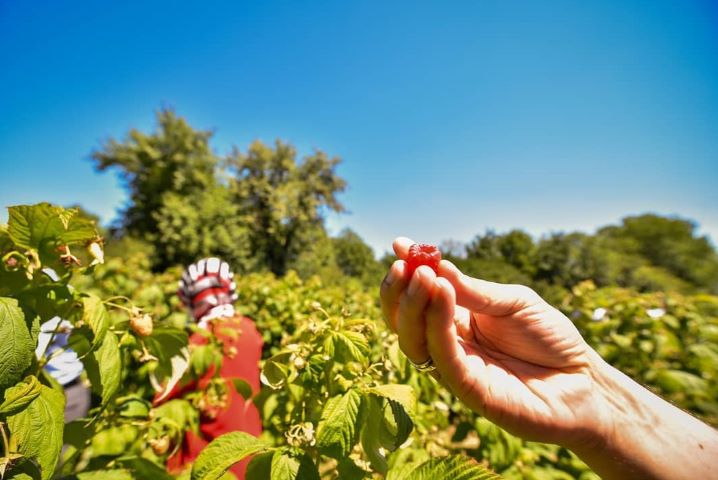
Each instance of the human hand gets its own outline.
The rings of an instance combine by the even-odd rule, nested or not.
[[[602,417],[604,410],[595,394],[595,371],[601,364],[600,358],[585,342],[571,321],[526,286],[492,283],[463,275],[451,262],[442,259],[437,276],[429,267],[419,267],[410,278],[405,263],[412,240],[400,237],[394,241],[394,250],[399,259],[392,266],[381,287],[382,310],[390,328],[398,333],[400,347],[412,362],[419,364],[431,358],[437,369],[431,374],[469,407],[510,431],[525,438],[557,443],[569,446],[576,443],[584,444],[602,436],[601,429],[608,424]]]

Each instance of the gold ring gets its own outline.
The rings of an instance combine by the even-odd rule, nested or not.
[[[409,360],[413,367],[417,369],[419,372],[426,373],[433,371],[436,369],[432,358],[430,356],[426,361],[419,364],[417,364]]]

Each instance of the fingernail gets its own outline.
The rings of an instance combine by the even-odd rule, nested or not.
[[[396,274],[394,268],[391,268],[388,273],[385,277],[384,282],[387,286],[391,285],[395,280],[396,278]]]

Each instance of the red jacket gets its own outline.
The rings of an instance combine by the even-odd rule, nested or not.
[[[168,459],[168,470],[173,473],[179,473],[190,463],[194,461],[204,447],[215,438],[228,432],[241,431],[257,436],[262,432],[261,420],[257,409],[251,401],[246,401],[237,392],[231,382],[231,378],[240,378],[249,383],[255,395],[260,389],[259,368],[263,343],[261,336],[251,320],[239,315],[234,317],[213,320],[210,324],[217,338],[223,342],[224,353],[219,377],[225,380],[228,393],[228,405],[223,409],[213,411],[214,416],[200,415],[199,435],[190,431],[186,432],[183,444],[176,454]],[[198,390],[204,390],[214,376],[214,369],[210,368],[198,382],[193,381],[177,387],[168,395],[167,399],[180,397],[185,393]],[[238,479],[244,479],[248,458],[230,468]],[[207,339],[200,334],[195,333],[189,337],[189,345],[201,345],[207,343]],[[222,330],[239,331],[239,335],[227,335]]]

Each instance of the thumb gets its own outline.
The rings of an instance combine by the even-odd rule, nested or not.
[[[439,267],[439,276],[447,279],[456,291],[457,304],[462,306],[474,312],[495,316],[506,316],[543,301],[539,295],[527,286],[515,284],[502,284],[474,278],[463,274],[454,264],[447,260],[441,260]]]

